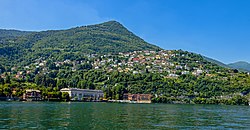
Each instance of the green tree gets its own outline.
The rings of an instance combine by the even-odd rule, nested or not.
[[[10,84],[11,82],[11,78],[9,74],[7,74],[6,77],[5,82],[6,84]]]

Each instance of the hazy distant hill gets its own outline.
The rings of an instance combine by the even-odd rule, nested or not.
[[[250,64],[248,62],[240,61],[238,62],[237,62],[229,64],[227,65],[233,68],[241,70],[250,72]]]

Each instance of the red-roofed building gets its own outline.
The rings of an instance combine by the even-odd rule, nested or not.
[[[139,103],[151,103],[151,99],[152,95],[150,94],[129,94],[127,93],[123,95],[123,100],[126,100],[135,101]]]

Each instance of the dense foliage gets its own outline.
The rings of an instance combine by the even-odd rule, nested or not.
[[[3,38],[12,38],[20,36],[24,36],[33,33],[29,31],[25,31],[13,30],[0,29],[0,40]]]

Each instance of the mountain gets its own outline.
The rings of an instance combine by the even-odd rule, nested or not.
[[[228,66],[232,67],[233,68],[241,70],[250,72],[250,63],[242,61],[237,62],[228,64]]]
[[[24,31],[14,30],[0,29],[0,39],[3,38],[11,38],[21,36],[27,35],[33,32],[29,31]]]
[[[45,98],[61,99],[65,97],[59,90],[66,87],[89,89],[101,89],[104,93],[104,98],[121,100],[124,93],[141,94],[153,94],[152,101],[162,103],[190,103],[213,104],[243,104],[248,105],[248,101],[250,94],[250,75],[246,73],[225,67],[220,67],[225,65],[217,61],[198,54],[180,50],[164,50],[159,47],[148,43],[131,32],[118,22],[113,21],[103,23],[94,25],[84,26],[63,30],[52,30],[37,32],[23,32],[15,31],[11,33],[5,30],[0,41],[0,97],[9,97],[22,96],[26,89],[39,89]]]
[[[203,56],[204,59],[210,62],[218,65],[225,68],[237,69],[241,71],[245,71],[250,72],[250,63],[242,61],[237,62],[228,64],[225,64],[217,60]]]
[[[86,54],[93,54],[91,53],[101,54],[127,52],[139,50],[160,50],[161,48],[146,42],[142,39],[131,32],[118,22],[114,21],[109,21],[100,24],[85,26],[78,27],[65,30],[53,30],[37,32],[27,32],[12,30],[2,30],[2,39],[0,43],[0,48],[1,56],[0,63],[6,63],[9,65],[14,65],[12,64],[27,62],[27,59],[32,60],[37,59],[41,57],[52,57],[63,60],[68,59],[72,57],[80,57]]]
[[[228,68],[232,68],[231,67],[217,60],[210,58],[209,58],[205,56],[203,56],[204,59],[210,62],[218,65],[222,67]]]

